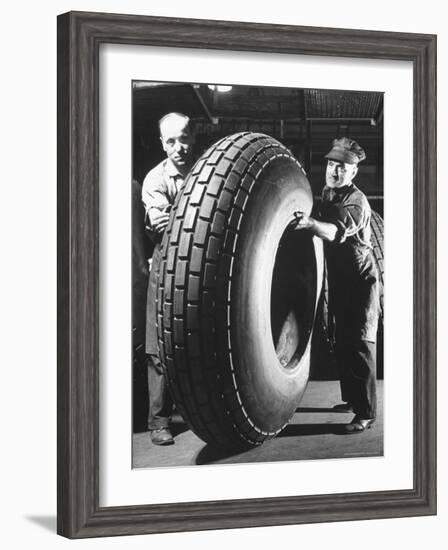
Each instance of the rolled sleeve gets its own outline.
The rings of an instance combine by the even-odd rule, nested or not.
[[[363,229],[366,223],[366,214],[364,209],[359,204],[341,204],[335,209],[337,214],[333,222],[338,228],[335,241],[341,243],[345,242],[348,237],[355,235],[361,230]]]
[[[320,218],[322,221],[334,224],[337,228],[337,233],[333,242],[337,244],[340,243],[350,242],[364,247],[371,248],[370,241],[370,206],[365,195],[354,186],[346,189],[335,190],[325,187],[322,194],[322,201],[320,205]]]

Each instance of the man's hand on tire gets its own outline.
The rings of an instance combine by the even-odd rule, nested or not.
[[[294,214],[294,219],[291,223],[295,230],[306,229],[311,229],[314,225],[315,220],[311,217],[305,213],[301,211],[295,211]]]
[[[162,233],[166,228],[168,224],[169,218],[169,213],[167,212],[160,211],[159,213],[153,212],[152,215],[152,220],[153,228],[156,233]]]

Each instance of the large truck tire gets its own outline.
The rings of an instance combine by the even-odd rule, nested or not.
[[[379,288],[380,310],[377,337],[377,370],[376,374],[378,379],[384,379],[384,245],[383,241],[384,235],[384,223],[382,218],[377,212],[372,211],[371,223],[372,233],[372,238],[373,254],[377,267],[380,289]]]
[[[295,211],[311,212],[313,201],[311,190],[302,167],[286,148],[270,136],[245,132],[226,137],[210,148],[195,164],[173,206],[168,227],[162,241],[162,256],[158,293],[158,333],[161,359],[177,409],[199,437],[211,445],[238,448],[249,448],[277,435],[290,420],[305,390],[309,375],[311,335],[323,277],[323,253],[321,241],[305,232],[292,230],[289,225]]]
[[[384,229],[384,223],[382,218],[376,211],[372,211],[371,221],[372,237],[373,254],[376,264],[378,273],[380,289],[380,317],[379,322],[381,330],[382,328],[383,321],[384,297],[384,247],[383,243]]]

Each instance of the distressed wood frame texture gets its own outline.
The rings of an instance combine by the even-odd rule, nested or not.
[[[426,515],[436,514],[436,36],[429,35],[152,17],[143,16],[71,12],[58,16],[58,514],[57,529],[59,534],[72,538],[184,531]],[[414,360],[413,371],[414,393],[414,480],[412,489],[389,491],[153,505],[99,507],[99,341],[99,218],[99,144],[99,46],[104,43],[146,45],[352,57],[412,61],[414,77],[414,320]]]

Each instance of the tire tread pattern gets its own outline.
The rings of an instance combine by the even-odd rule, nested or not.
[[[380,286],[380,321],[383,322],[384,296],[384,246],[383,242],[384,228],[384,223],[382,217],[376,212],[372,210],[371,223],[372,236],[373,254],[377,268]]]
[[[175,403],[182,416],[201,439],[213,445],[245,448],[261,444],[264,440],[274,437],[283,427],[273,432],[267,432],[254,425],[246,412],[240,396],[233,363],[230,330],[230,313],[232,272],[240,227],[250,194],[261,171],[270,163],[281,157],[287,157],[303,169],[286,148],[274,139],[262,134],[243,132],[222,139],[213,146],[196,162],[176,199],[171,212],[169,224],[162,240],[162,257],[157,306],[158,339],[161,358]]]

